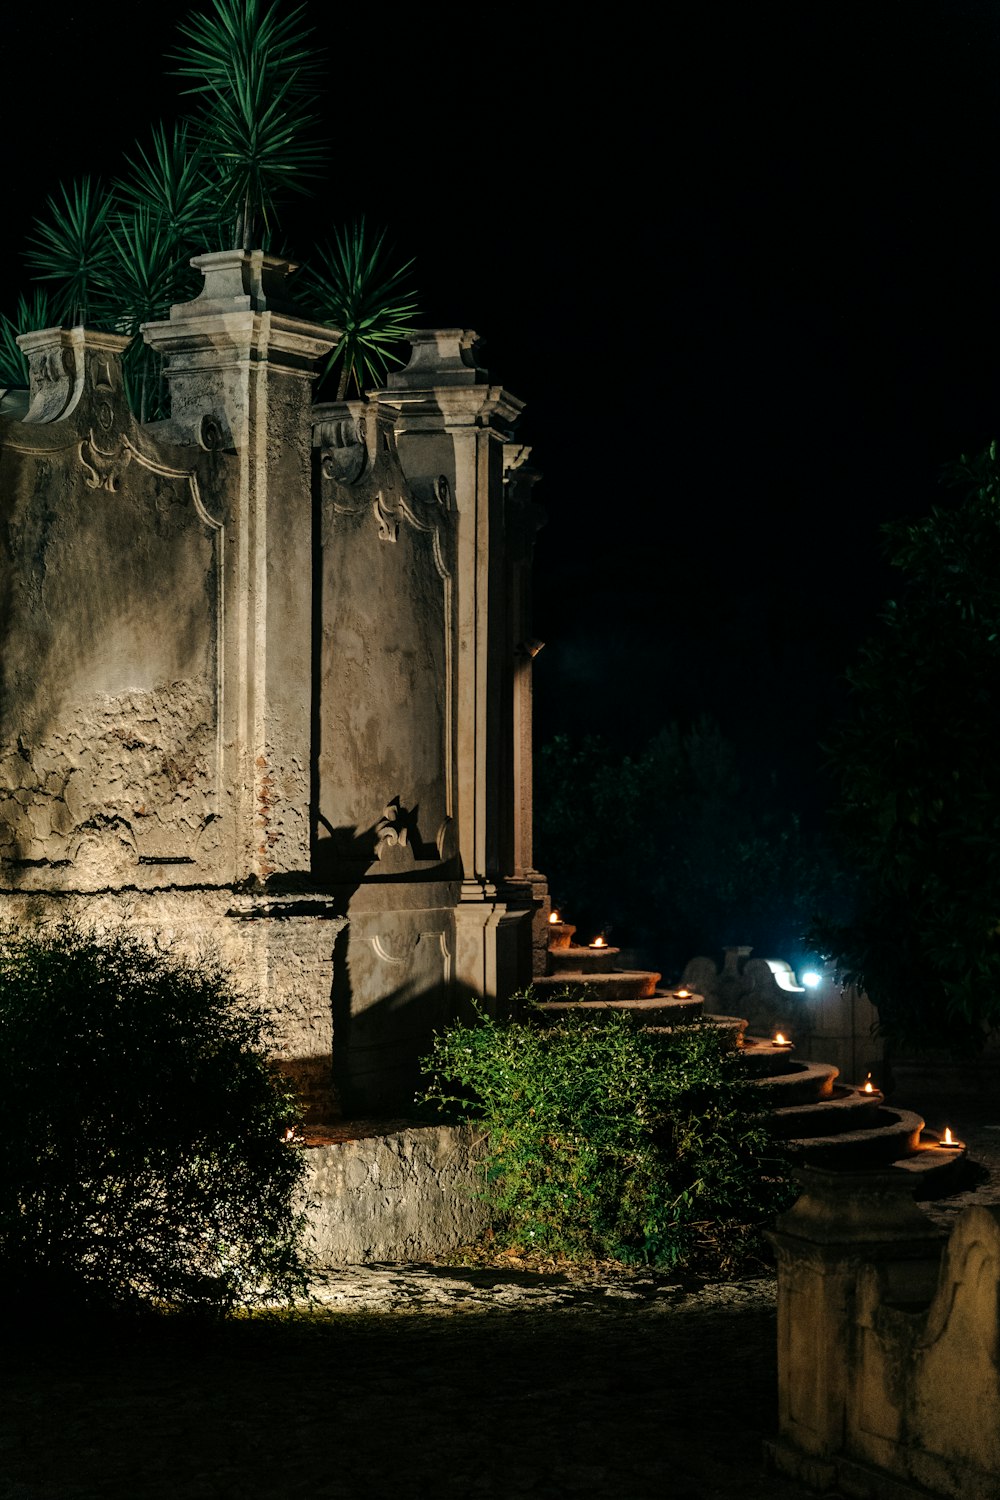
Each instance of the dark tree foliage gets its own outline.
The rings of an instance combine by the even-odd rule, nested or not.
[[[976,459],[951,465],[945,478],[962,492],[956,503],[935,508],[926,518],[884,527],[891,562],[904,575],[900,594],[884,607],[880,633],[868,643],[850,674],[851,712],[828,749],[839,789],[839,823],[844,849],[860,880],[859,906],[854,922],[818,926],[816,937],[877,1004],[883,1029],[901,1048],[931,1046],[975,1051],[1000,1021],[1000,478],[995,443]]]
[[[576,743],[559,736],[541,749],[537,799],[537,863],[548,874],[554,898],[585,940],[601,929],[617,944],[641,949],[645,958],[673,978],[696,953],[716,954],[727,944],[747,943],[762,953],[794,956],[818,907],[841,909],[843,883],[828,852],[803,832],[797,816],[782,804],[778,790],[744,775],[734,747],[711,720],[701,719],[687,729],[670,723],[635,757],[621,755],[593,736]]]
[[[300,1229],[292,1203],[304,1169],[301,1153],[284,1141],[284,1130],[294,1118],[294,1101],[269,1070],[263,1047],[266,1024],[258,1011],[232,994],[220,971],[164,958],[126,934],[100,939],[66,924],[43,934],[0,934],[0,1271],[9,1296],[62,1294],[77,1304],[136,1306],[153,1302],[215,1311],[264,1295],[287,1295],[301,1284]]]

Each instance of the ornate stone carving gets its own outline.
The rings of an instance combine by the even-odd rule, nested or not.
[[[221,450],[224,446],[224,436],[219,422],[212,415],[206,414],[201,417],[197,431],[197,437],[199,445],[205,452],[215,452]]]
[[[94,489],[100,488],[113,493],[118,489],[122,472],[129,464],[133,455],[130,445],[122,440],[111,450],[100,449],[91,428],[89,440],[83,440],[78,446],[78,458],[85,471],[85,481],[88,487]]]
[[[408,828],[405,811],[401,806],[399,799],[395,798],[385,808],[382,818],[376,825],[375,857],[380,861],[387,849],[397,847],[406,848],[408,837]]]
[[[381,491],[374,502],[373,511],[375,515],[380,540],[394,543],[398,540],[399,526],[398,514],[389,512],[385,507]]]

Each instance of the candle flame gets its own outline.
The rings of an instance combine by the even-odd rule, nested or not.
[[[681,988],[675,991],[675,998],[686,998],[690,997],[691,992],[685,988]]]
[[[605,947],[606,945],[603,936],[598,935],[589,946],[597,948]]]
[[[779,1045],[787,1045],[787,1040],[783,1034],[779,1031],[774,1038],[774,1042]]]
[[[875,1092],[871,1077],[870,1071],[863,1086],[863,1091],[867,1093],[871,1093]]]
[[[950,1146],[956,1144],[952,1135],[950,1128],[946,1126],[944,1131],[943,1144]]]
[[[558,911],[553,909],[550,913],[548,920],[550,924],[560,923],[561,919]]]

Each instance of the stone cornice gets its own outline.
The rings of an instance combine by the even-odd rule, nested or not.
[[[424,431],[469,428],[487,428],[505,437],[519,418],[525,404],[500,386],[475,385],[463,387],[450,386],[403,390],[396,388],[372,393],[374,398],[398,409],[397,431]]]

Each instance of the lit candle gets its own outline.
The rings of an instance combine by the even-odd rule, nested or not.
[[[682,999],[690,997],[691,993],[687,988],[680,988],[674,991],[675,998],[680,998]]]
[[[944,1133],[938,1142],[939,1148],[954,1151],[962,1148],[962,1143],[954,1138],[949,1127],[945,1127]]]
[[[558,911],[552,909],[548,919],[550,924],[555,924],[560,923],[561,919]]]
[[[603,948],[607,946],[602,935],[598,935],[588,946],[592,948]]]
[[[787,1049],[791,1048],[793,1044],[780,1031],[775,1034],[772,1045],[778,1048]]]
[[[873,1085],[870,1071],[863,1086],[863,1093],[872,1094],[876,1091]]]

